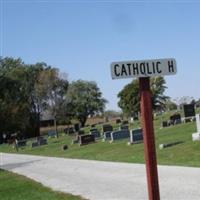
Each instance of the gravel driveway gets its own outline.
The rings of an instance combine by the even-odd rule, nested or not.
[[[112,162],[93,161],[73,159],[58,158],[26,155],[0,153],[0,168],[8,170],[26,176],[39,182],[55,190],[70,193],[75,195],[79,195],[85,198],[92,200],[139,200],[148,199],[147,192],[145,166],[142,164],[132,164]],[[159,174],[160,194],[162,200],[200,200],[200,168],[158,166]]]

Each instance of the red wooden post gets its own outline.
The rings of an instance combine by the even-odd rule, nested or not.
[[[149,76],[144,78],[139,78],[140,92],[140,98],[141,118],[143,133],[144,143],[144,147],[146,166],[147,180],[148,184],[148,188],[149,200],[158,200],[160,199],[159,190],[158,176],[157,167],[156,154],[154,136],[153,120],[152,105],[151,97],[150,84],[150,80]]]

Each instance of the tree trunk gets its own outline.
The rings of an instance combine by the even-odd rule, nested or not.
[[[39,136],[40,136],[40,113],[37,113],[36,125],[35,132],[36,137]]]
[[[57,124],[56,118],[55,116],[54,119],[54,124],[56,135],[57,139],[58,137]]]
[[[81,122],[81,127],[84,127],[87,120],[87,116],[82,116],[79,118],[80,124]]]

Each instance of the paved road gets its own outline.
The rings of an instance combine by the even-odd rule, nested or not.
[[[109,162],[93,161],[73,159],[69,159],[48,157],[11,154],[1,153],[0,162],[0,168],[6,169],[13,172],[24,175],[37,181],[55,190],[70,193],[84,197],[91,200],[144,200],[148,199],[146,185],[146,181],[145,166],[141,164],[132,164]],[[162,200],[200,200],[200,168],[173,167],[165,166],[159,166],[160,191]]]

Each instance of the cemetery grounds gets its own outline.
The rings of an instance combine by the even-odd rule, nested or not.
[[[143,143],[127,146],[128,139],[119,140],[109,144],[109,141],[104,142],[100,139],[94,143],[87,145],[81,146],[81,147],[77,144],[71,144],[72,140],[76,137],[73,135],[67,135],[63,132],[59,132],[59,138],[48,138],[48,145],[40,146],[32,149],[30,145],[33,140],[29,140],[26,147],[20,148],[18,152],[10,145],[4,144],[0,146],[0,152],[27,154],[47,156],[70,158],[85,159],[93,160],[121,162],[136,163],[144,163],[144,154]],[[154,125],[156,146],[157,154],[157,158],[158,164],[163,165],[187,166],[196,167],[200,167],[200,144],[198,141],[194,142],[192,140],[192,133],[196,133],[196,122],[192,122],[184,123],[164,128],[161,128],[161,122],[168,119],[170,115],[175,112],[169,112],[159,116],[154,117]],[[163,144],[176,142],[180,141],[183,143],[169,147],[165,149],[159,149],[159,144]],[[139,121],[137,121],[129,125],[130,129],[141,127]],[[68,145],[68,150],[63,151],[62,147],[65,143]],[[113,127],[117,130],[119,125],[112,123]],[[84,131],[89,133],[90,127],[85,127]],[[97,127],[100,131],[102,125],[97,125]]]
[[[111,143],[108,141],[104,142],[100,139],[93,143],[88,145],[80,146],[77,144],[71,144],[74,135],[67,135],[62,132],[59,132],[59,138],[48,138],[48,145],[40,146],[35,148],[31,148],[31,144],[32,140],[29,140],[26,147],[20,148],[18,152],[10,145],[4,144],[0,146],[0,152],[27,154],[47,156],[83,159],[120,162],[137,163],[144,163],[144,152],[143,143],[127,145],[128,139],[125,139]],[[161,122],[169,119],[169,116],[175,112],[173,111],[154,117],[154,124],[157,158],[158,165],[173,165],[177,166],[200,167],[200,142],[198,141],[192,142],[192,133],[196,133],[196,122],[191,122],[179,124],[174,126],[170,126],[165,128],[161,128]],[[27,196],[31,199],[41,199],[38,197],[42,195],[42,199],[81,199],[80,197],[76,197],[71,195],[67,196],[60,193],[54,192],[49,189],[42,186],[40,184],[21,176],[16,175],[12,173],[1,170],[0,175],[0,185],[1,190],[4,191],[5,199],[14,200],[12,193],[9,192],[12,187],[15,193],[16,194],[20,195],[20,199],[25,199],[29,200]],[[182,143],[163,149],[159,149],[159,145],[169,143],[178,142],[181,141]],[[139,121],[137,121],[130,125],[129,123],[130,129],[140,127]],[[68,144],[68,149],[64,151],[61,147],[65,144]],[[27,194],[24,194],[22,186],[27,188]],[[112,123],[113,127],[117,130],[119,125]],[[89,132],[90,127],[85,127],[85,133]],[[100,131],[102,125],[97,125],[97,127]],[[11,185],[14,181],[16,186]],[[31,197],[30,193],[35,194]],[[5,195],[5,190],[8,193]],[[200,109],[196,112],[199,113]]]

